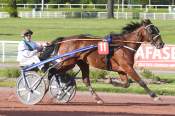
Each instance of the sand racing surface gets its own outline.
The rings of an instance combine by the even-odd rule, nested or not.
[[[39,104],[35,105],[25,105],[20,102],[19,101],[17,97],[16,98],[15,88],[5,88],[1,87],[0,90],[0,116],[168,116],[174,116],[175,114],[175,97],[171,96],[161,96],[162,100],[163,101],[154,101],[147,95],[130,94],[102,93],[98,92],[99,96],[103,99],[105,103],[103,104],[96,104],[96,103],[93,99],[88,92],[77,92],[75,97],[70,103],[66,104],[62,104],[54,102],[49,95],[46,95],[42,101]]]

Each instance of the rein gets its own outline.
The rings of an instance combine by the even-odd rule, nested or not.
[[[58,44],[65,43],[71,41],[107,41],[104,39],[72,39],[70,40],[66,40],[59,42],[55,43]],[[112,41],[123,43],[127,43],[140,44],[145,43],[147,42],[142,42],[128,41],[114,40]],[[123,47],[128,49],[134,52],[136,52],[136,50],[132,48],[127,46],[123,46]],[[111,46],[113,46],[113,47],[117,45],[112,44]]]
[[[134,52],[138,51],[130,47],[124,45],[123,47],[128,49]],[[112,44],[109,46],[114,47],[118,47],[118,45]]]
[[[59,42],[55,43],[58,44],[65,43],[71,41],[106,41],[103,39],[72,39],[70,40],[66,40]],[[128,43],[139,44],[145,43],[146,42],[142,42],[128,41],[114,40],[113,41],[124,43]]]

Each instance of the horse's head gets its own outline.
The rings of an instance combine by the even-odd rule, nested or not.
[[[62,41],[64,38],[63,37],[59,37],[57,38],[51,42],[46,44],[48,45],[46,46],[45,46],[42,52],[39,57],[40,57],[40,60],[45,60],[52,56],[57,55],[59,47],[58,42]]]
[[[46,46],[44,46],[44,48],[42,52],[41,52],[39,57],[41,61],[48,59],[50,57],[54,50],[55,46],[54,44],[49,44]]]
[[[164,42],[162,40],[159,29],[153,24],[151,22],[149,19],[146,19],[141,22],[143,23],[141,23],[144,28],[143,27],[143,32],[142,37],[143,35],[143,40],[141,41],[145,41],[149,42],[158,49],[160,49],[164,47]]]

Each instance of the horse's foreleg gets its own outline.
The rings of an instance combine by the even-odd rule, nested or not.
[[[158,98],[156,94],[148,88],[147,84],[142,80],[133,68],[134,67],[128,66],[123,66],[123,68],[131,77],[133,79],[138,83],[139,83],[140,86],[144,88],[144,89],[150,96],[151,97],[155,99],[156,100]]]
[[[90,82],[89,75],[89,65],[86,63],[82,61],[79,61],[77,64],[79,67],[82,73],[82,78],[83,82],[86,86],[87,88],[88,86],[88,89],[90,92],[92,96],[93,96],[97,103],[103,103],[103,100],[100,98],[92,87]]]
[[[118,72],[119,76],[119,79],[121,80],[116,81],[112,81],[111,79],[111,83],[113,86],[117,86],[127,88],[131,85],[130,84],[128,80],[127,74],[123,72]]]

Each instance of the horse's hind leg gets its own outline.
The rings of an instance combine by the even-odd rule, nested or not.
[[[92,87],[90,82],[89,75],[89,65],[85,62],[81,60],[77,62],[77,64],[79,67],[82,73],[82,75],[83,83],[87,86],[89,91],[90,91],[91,94],[97,102],[98,103],[103,103],[103,100],[100,98]]]
[[[115,81],[111,80],[111,84],[114,86],[117,86],[127,88],[131,85],[130,84],[128,80],[127,74],[124,72],[118,72],[119,75],[119,79],[121,80]]]

